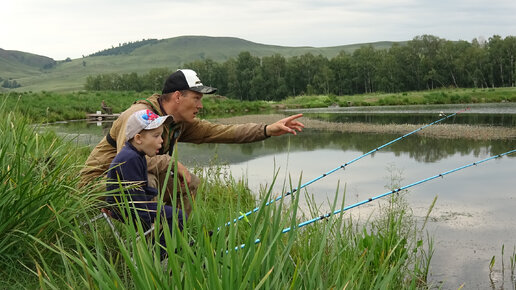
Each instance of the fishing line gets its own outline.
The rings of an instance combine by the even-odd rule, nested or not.
[[[390,191],[374,197],[372,197],[362,201],[345,207],[334,211],[306,221],[298,224],[295,228],[300,228],[318,221],[326,219],[332,216],[373,201],[392,194],[429,181],[464,169],[473,166],[486,162],[490,160],[502,157],[516,152],[516,149],[514,149],[509,151],[465,165],[424,179],[418,181],[402,187]],[[291,227],[287,227],[280,232],[283,234],[288,232],[292,230]],[[245,247],[245,244],[235,247],[235,250],[241,249]],[[259,243],[262,241],[259,239],[255,239],[254,245]]]
[[[450,115],[444,117],[433,122],[423,126],[413,131],[395,139],[384,144],[354,159],[313,179],[290,191],[276,198],[271,200],[264,205],[267,206],[285,197],[290,195],[311,184],[341,169],[345,169],[345,167],[361,159],[386,147],[415,133],[440,122],[463,112],[470,109],[466,108]],[[240,220],[246,217],[259,210],[259,207],[257,207],[244,214],[241,214],[239,217],[225,223],[225,226],[229,226],[232,222],[235,223]],[[219,228],[216,230],[220,230],[220,226]]]

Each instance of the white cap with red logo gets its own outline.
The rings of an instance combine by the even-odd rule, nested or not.
[[[126,126],[126,140],[132,139],[135,135],[139,133],[143,130],[151,130],[157,128],[163,124],[168,121],[173,121],[173,117],[169,115],[165,116],[159,116],[150,110],[148,109],[146,110],[141,110],[134,113],[128,118]]]

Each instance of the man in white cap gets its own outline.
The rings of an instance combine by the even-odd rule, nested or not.
[[[174,147],[176,142],[205,143],[247,143],[263,140],[271,136],[277,136],[289,133],[296,134],[296,131],[301,131],[304,125],[296,120],[301,114],[291,116],[268,125],[251,123],[238,125],[226,125],[214,124],[196,117],[199,110],[203,108],[202,101],[203,94],[213,94],[217,89],[202,84],[195,71],[188,69],[181,69],[168,76],[161,94],[155,94],[146,99],[135,102],[130,108],[123,112],[113,124],[109,132],[92,151],[86,162],[86,166],[81,172],[82,184],[89,184],[96,178],[104,175],[114,157],[123,147],[125,140],[125,130],[128,117],[133,113],[140,110],[148,109],[160,116],[169,115],[173,116],[173,122],[168,126],[164,126],[163,137],[163,145],[156,156],[147,158],[149,184],[156,188],[161,189]],[[188,215],[191,211],[192,207],[186,194],[189,192],[193,200],[200,181],[198,177],[189,172],[185,166],[178,161],[178,175],[182,182],[180,190],[183,196],[184,210]],[[167,193],[164,198],[167,203],[173,199],[169,196],[173,191],[173,178],[168,178]]]

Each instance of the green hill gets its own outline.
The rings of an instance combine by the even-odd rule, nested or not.
[[[17,51],[5,50],[0,48],[0,77],[5,79],[10,78],[17,78],[33,74],[35,75],[39,74],[42,69],[46,68],[50,68],[55,65],[56,62],[51,58],[47,57],[23,52]]]
[[[368,44],[359,44],[320,48],[310,47],[290,47],[260,44],[237,38],[226,37],[183,36],[160,40],[144,40],[122,45],[82,58],[59,62],[55,63],[52,59],[20,52],[23,57],[12,57],[0,50],[0,75],[3,79],[12,78],[22,85],[17,91],[37,91],[41,90],[54,91],[69,91],[82,89],[87,76],[108,73],[125,73],[136,72],[140,74],[146,73],[153,68],[167,68],[174,69],[179,68],[184,64],[197,60],[209,58],[220,62],[236,56],[243,51],[248,51],[253,55],[260,57],[272,55],[278,53],[286,57],[298,56],[307,53],[320,54],[330,58],[335,56],[341,51],[351,52],[360,47]],[[389,48],[395,42],[378,42],[370,44],[378,49]]]

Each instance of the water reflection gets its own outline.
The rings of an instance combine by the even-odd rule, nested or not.
[[[112,121],[94,121],[78,120],[76,121],[70,121],[54,123],[51,124],[39,125],[42,130],[52,130],[64,137],[72,139],[79,144],[84,145],[88,145],[94,147],[109,131],[112,125]]]
[[[179,154],[182,161],[189,165],[198,165],[203,166],[208,164],[213,160],[215,152],[219,161],[232,164],[247,161],[265,156],[286,152],[301,152],[328,149],[347,151],[356,151],[365,153],[400,136],[394,134],[350,133],[332,132],[306,129],[296,139],[286,135],[272,138],[260,142],[245,144],[196,144],[179,143]],[[508,151],[516,147],[516,139],[495,140],[444,139],[425,137],[417,135],[412,135],[381,150],[391,152],[396,156],[407,154],[418,162],[435,162],[451,156],[472,154],[477,157],[483,154],[494,155]],[[108,133],[112,122],[94,122],[76,121],[49,125],[45,128],[51,129],[75,139],[78,143],[94,146]]]
[[[211,159],[215,152],[221,162],[236,163],[247,161],[264,156],[287,152],[300,152],[330,149],[345,151],[356,151],[365,153],[400,136],[399,135],[383,134],[344,133],[321,131],[307,129],[300,135],[294,138],[287,136],[272,138],[262,142],[247,144],[209,144],[193,145],[181,143],[179,149],[181,159],[190,164],[197,163],[205,166]],[[516,147],[516,140],[474,141],[463,139],[439,139],[413,135],[381,150],[392,153],[396,156],[407,154],[418,162],[435,162],[454,155],[465,155],[472,154],[477,157],[483,154],[494,155],[508,151]]]

